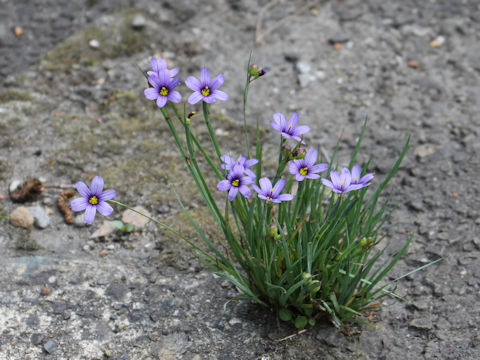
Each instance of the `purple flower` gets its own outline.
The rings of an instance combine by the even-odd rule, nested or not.
[[[229,200],[233,200],[239,192],[245,197],[249,198],[251,194],[251,190],[246,186],[253,183],[253,179],[248,176],[244,176],[244,167],[241,165],[235,165],[228,175],[226,180],[220,181],[217,185],[217,189],[221,191],[229,191],[228,198]]]
[[[168,100],[177,103],[181,101],[181,94],[173,89],[180,84],[180,78],[176,77],[172,78],[169,75],[168,70],[164,69],[159,71],[158,74],[153,74],[148,77],[148,81],[153,87],[148,88],[143,91],[147,99],[152,100],[156,100],[157,106],[160,108],[164,107],[167,101]]]
[[[322,172],[328,169],[328,164],[325,163],[313,165],[317,159],[317,150],[313,149],[309,149],[306,154],[304,159],[297,160],[293,160],[289,162],[289,170],[291,174],[295,175],[297,181],[302,181],[306,178],[317,179],[321,177],[316,173]]]
[[[179,70],[178,68],[174,68],[169,70],[167,67],[167,62],[166,60],[162,58],[158,59],[154,57],[152,57],[150,63],[151,61],[152,70],[154,71],[147,71],[147,75],[151,76],[152,75],[158,75],[160,71],[166,71],[169,77],[173,77],[178,74]]]
[[[217,99],[224,101],[228,100],[228,94],[218,89],[224,82],[224,75],[220,74],[216,77],[210,80],[210,71],[207,67],[202,67],[200,75],[200,80],[190,75],[185,81],[185,85],[195,92],[189,96],[188,101],[192,105],[197,103],[198,101],[202,100],[207,103],[214,103]]]
[[[275,203],[279,203],[283,201],[288,201],[293,199],[293,195],[289,194],[279,194],[283,188],[285,184],[285,180],[279,179],[273,188],[271,182],[268,178],[264,177],[259,180],[260,187],[254,184],[252,184],[253,189],[258,193],[258,197],[264,200]]]
[[[321,180],[324,185],[328,187],[333,191],[337,193],[342,194],[346,193],[352,190],[357,190],[365,186],[364,185],[352,184],[352,177],[349,170],[347,168],[343,168],[340,176],[337,171],[331,171],[330,174],[331,181],[326,179]]]
[[[258,160],[253,158],[254,159],[249,159],[247,160],[245,155],[240,156],[237,160],[235,160],[231,157],[228,155],[222,155],[221,160],[225,163],[220,165],[221,168],[230,171],[237,165],[242,165],[244,168],[244,173],[253,178],[257,177],[256,176],[256,175],[252,170],[248,169],[249,167],[254,165],[258,163]]]
[[[293,113],[287,124],[287,122],[283,114],[279,113],[275,113],[273,116],[274,120],[270,122],[271,126],[277,131],[281,132],[282,136],[288,139],[292,138],[293,139],[299,142],[302,141],[300,136],[310,131],[310,127],[305,125],[297,126],[298,122],[298,113]]]
[[[76,188],[82,197],[74,199],[71,203],[71,209],[74,211],[81,211],[85,210],[84,221],[87,224],[92,224],[96,214],[97,209],[103,216],[108,216],[113,212],[113,208],[105,201],[113,199],[116,195],[115,190],[111,189],[103,191],[104,183],[103,177],[97,176],[92,179],[90,190],[87,185],[81,181],[76,183]]]
[[[352,179],[351,184],[359,185],[363,185],[363,187],[370,185],[369,181],[373,179],[374,177],[373,173],[369,173],[361,177],[361,170],[360,166],[356,165],[352,167],[351,175]]]

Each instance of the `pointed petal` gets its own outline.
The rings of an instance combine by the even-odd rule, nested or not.
[[[228,199],[231,201],[235,198],[238,193],[238,187],[232,186],[230,190],[228,195]]]
[[[351,182],[351,175],[349,169],[345,168],[343,168],[340,177],[341,185],[343,185],[343,189],[347,189],[350,186]]]
[[[251,185],[254,190],[259,194],[262,194],[262,190],[255,184],[253,184]]]
[[[103,178],[99,176],[95,176],[92,181],[91,184],[91,192],[92,194],[97,196],[97,197],[102,193],[104,185],[104,180]]]
[[[282,128],[281,128],[280,124],[279,124],[276,122],[272,120],[271,122],[270,120],[270,125],[276,130],[280,132],[282,132]]]
[[[172,90],[179,85],[181,81],[179,77],[175,77],[168,80],[167,80],[166,84],[168,84],[168,89],[171,90]]]
[[[287,126],[291,126],[290,125],[295,129],[298,123],[298,119],[299,119],[298,113],[292,113],[292,114],[288,122]]]
[[[289,201],[293,199],[294,197],[293,195],[289,194],[282,194],[277,197],[277,200],[282,201]]]
[[[333,190],[335,187],[334,185],[330,180],[322,178],[321,180],[323,185],[324,185],[328,187]]]
[[[228,94],[220,90],[214,90],[213,92],[213,96],[217,99],[223,101],[227,101],[229,98]]]
[[[246,170],[245,168],[245,173],[250,177],[253,179],[256,178],[256,174],[251,170],[247,168]]]
[[[213,93],[206,97],[203,97],[203,101],[207,103],[214,103],[216,100],[216,98],[214,94]]]
[[[267,201],[270,201],[266,196],[261,193],[259,193],[258,196],[259,198]]]
[[[320,175],[314,173],[310,173],[306,175],[307,178],[312,179],[316,179],[320,178]]]
[[[88,203],[87,199],[82,197],[83,198],[77,198],[73,200],[72,201],[70,205],[71,209],[76,212],[85,210],[87,207]]]
[[[77,190],[83,197],[88,198],[90,194],[90,191],[88,187],[84,182],[80,181],[75,184]]]
[[[203,97],[200,93],[201,92],[196,91],[190,95],[188,99],[188,101],[191,105],[195,104],[204,98]]]
[[[297,160],[293,160],[288,163],[289,168],[289,172],[294,175],[298,174],[299,172]]]
[[[192,76],[189,76],[185,81],[186,86],[195,91],[201,91],[202,87],[202,85],[198,79]]]
[[[112,214],[114,209],[108,203],[104,201],[100,201],[98,205],[97,206],[97,210],[104,216],[108,216]]]
[[[164,107],[167,101],[167,97],[165,96],[159,96],[157,99],[156,103],[159,108],[160,108]]]
[[[299,173],[296,173],[295,175],[295,179],[298,181],[303,181],[305,178],[305,176]]]
[[[297,135],[302,135],[310,131],[311,130],[309,126],[303,125],[302,126],[294,127],[293,134],[299,136]]]
[[[365,184],[372,180],[374,178],[374,174],[372,173],[370,173],[365,175],[360,179],[359,183],[361,184]]]
[[[311,167],[311,172],[314,173],[322,172],[328,169],[328,164],[324,163],[320,163],[322,164],[316,164]]]
[[[210,82],[210,71],[207,67],[203,67],[201,70],[200,77],[200,82],[203,84],[209,84]]]
[[[264,177],[260,179],[259,182],[262,192],[267,193],[267,192],[271,192],[272,188],[272,184],[270,180],[266,177]]]
[[[221,180],[217,185],[217,189],[221,191],[226,191],[230,189],[231,187],[231,185],[229,181],[227,180]]]
[[[222,74],[220,74],[214,78],[210,81],[210,85],[209,87],[213,90],[215,90],[222,86],[224,82],[224,75]]]
[[[84,222],[89,225],[93,223],[96,213],[96,207],[91,205],[88,205],[85,212],[84,217]]]
[[[305,156],[305,160],[309,166],[313,166],[314,164],[317,159],[318,153],[315,149],[312,148],[308,150],[306,155]]]
[[[158,90],[157,88],[148,88],[144,90],[144,94],[147,99],[150,100],[155,100],[157,99],[159,95]]]
[[[280,125],[281,131],[283,131],[287,126],[286,120],[285,116],[281,113],[275,113],[273,116],[274,119],[276,123]]]
[[[100,197],[101,199],[101,201],[105,201],[113,199],[116,195],[116,191],[113,189],[108,189],[102,193]]]
[[[166,71],[168,72],[168,73],[170,77],[173,77],[177,75],[179,71],[179,69],[178,68],[174,68]]]
[[[285,184],[285,180],[283,179],[279,179],[273,188],[272,194],[274,198],[278,197],[278,196],[283,188]]]
[[[243,165],[244,165],[245,169],[246,168],[250,167],[258,163],[259,161],[258,159],[252,158],[253,159],[249,159],[245,161]]]
[[[241,184],[246,185],[252,184],[254,179],[249,176],[245,176],[241,178]]]
[[[249,198],[251,195],[251,191],[247,186],[243,185],[239,187],[239,190],[241,194],[247,198]]]
[[[357,165],[353,166],[351,173],[353,183],[359,183],[361,175],[361,170],[360,166]]]
[[[157,59],[154,57],[152,57],[150,62],[151,64],[152,69],[154,72],[158,72],[158,68],[159,70]]]
[[[167,97],[169,101],[176,103],[178,103],[180,102],[182,97],[180,93],[177,91],[173,90],[169,92],[168,97]]]

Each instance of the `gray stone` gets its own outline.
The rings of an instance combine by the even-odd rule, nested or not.
[[[410,326],[420,330],[428,330],[432,329],[432,323],[431,319],[427,318],[415,318],[410,322]]]
[[[79,227],[77,228],[85,227],[86,225],[84,221],[84,216],[82,212],[81,214],[77,215],[74,217],[74,221],[73,223],[74,227]]]
[[[44,344],[44,350],[50,354],[51,354],[55,352],[57,348],[57,343],[53,340],[49,340],[48,342]]]
[[[298,62],[296,65],[296,69],[300,74],[304,74],[310,72],[311,68],[312,67],[308,64],[303,62]]]
[[[98,284],[96,285],[107,285],[109,282],[109,280],[105,278],[99,278],[96,283]]]
[[[90,237],[90,239],[93,239],[103,237],[110,235],[117,230],[116,226],[110,221],[104,221],[101,227],[94,232]]]
[[[105,295],[109,296],[118,301],[122,300],[125,297],[128,290],[127,286],[123,284],[117,283],[111,283],[113,284],[109,285],[105,291]]]
[[[144,16],[139,14],[135,15],[131,24],[133,29],[137,30],[141,30],[146,26],[147,22]]]
[[[41,344],[41,343],[43,340],[43,335],[39,333],[33,333],[30,338],[31,343],[36,346],[37,345]]]
[[[25,206],[21,206],[14,210],[10,215],[10,223],[14,226],[29,229],[31,228],[34,222],[34,218],[27,208]]]
[[[89,41],[89,46],[94,49],[98,49],[100,46],[100,42],[98,41],[99,40],[93,39]]]
[[[43,207],[38,206],[34,206],[32,207],[28,207],[29,212],[33,215],[34,221],[35,226],[36,226],[41,229],[44,229],[49,226],[50,222],[50,218],[49,216]]]
[[[305,73],[306,74],[300,74],[298,77],[300,86],[303,88],[307,86],[310,83],[316,80],[316,78],[314,75]]]
[[[150,220],[147,218],[135,212],[130,210],[127,210],[123,212],[122,217],[122,222],[126,224],[130,224],[134,226],[136,230],[142,230]],[[140,206],[137,206],[133,208],[133,209],[144,214],[148,216],[150,216],[150,214],[147,210]]]

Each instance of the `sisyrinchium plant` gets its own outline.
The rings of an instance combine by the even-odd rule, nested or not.
[[[276,310],[283,321],[291,321],[299,328],[314,324],[318,318],[326,316],[338,327],[352,322],[367,323],[362,314],[382,304],[385,296],[400,297],[394,293],[397,280],[386,282],[382,281],[406,250],[411,240],[407,239],[399,251],[389,257],[376,248],[385,238],[381,228],[391,214],[388,202],[379,203],[380,195],[397,171],[407,151],[408,140],[388,174],[374,189],[370,189],[375,176],[354,163],[366,128],[365,123],[349,164],[338,171],[333,169],[335,150],[329,164],[319,162],[317,149],[302,147],[306,145],[304,135],[312,129],[305,125],[299,125],[299,115],[293,112],[288,121],[282,113],[274,113],[270,125],[279,135],[278,165],[274,173],[262,176],[262,145],[260,127],[257,121],[255,145],[251,149],[247,130],[246,109],[250,84],[265,74],[264,70],[249,62],[243,102],[246,154],[234,158],[221,151],[210,117],[211,106],[218,100],[227,101],[229,95],[218,89],[224,84],[224,74],[211,78],[209,68],[202,67],[199,80],[191,75],[184,83],[193,91],[188,98],[188,104],[202,103],[203,116],[215,153],[212,158],[190,127],[192,113],[185,102],[182,113],[177,106],[183,96],[173,88],[179,86],[178,69],[168,69],[165,59],[151,58],[152,71],[144,72],[148,85],[144,92],[147,99],[154,100],[162,113],[188,169],[213,218],[223,232],[224,239],[210,239],[191,217],[177,194],[180,205],[208,249],[201,247],[190,239],[184,239],[193,247],[201,261],[219,275],[233,283],[241,292],[235,299],[247,299]],[[103,179],[95,177],[90,189],[81,181],[76,186],[82,197],[74,200],[71,206],[74,211],[85,211],[85,223],[92,224],[97,210],[107,217],[113,210],[109,203],[131,208],[112,199],[116,194],[114,190],[103,191]],[[199,164],[201,156],[218,179],[218,184],[208,184]],[[148,218],[180,236],[175,230],[153,218]],[[223,197],[221,192],[225,192],[225,205],[221,206],[216,199]],[[182,131],[177,131],[177,120]]]

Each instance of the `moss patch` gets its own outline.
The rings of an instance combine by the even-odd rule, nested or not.
[[[31,99],[31,95],[30,93],[20,89],[12,88],[13,89],[8,89],[0,92],[0,103],[4,103],[12,101],[30,101]]]

